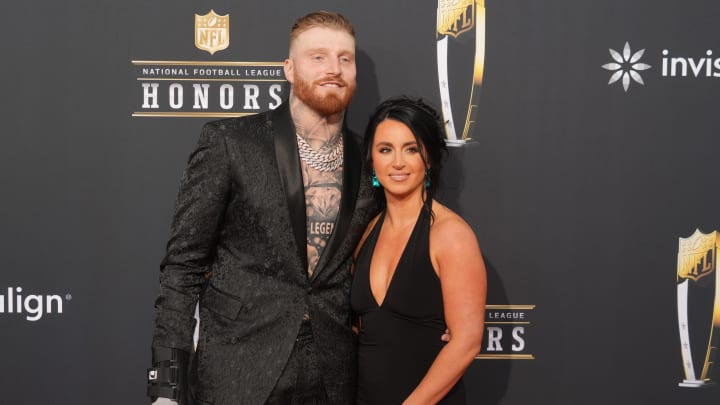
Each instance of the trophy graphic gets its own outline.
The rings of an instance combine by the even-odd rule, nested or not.
[[[485,46],[485,11],[484,0],[438,0],[437,17],[437,54],[438,76],[442,112],[445,122],[447,145],[452,146],[459,146],[469,139],[471,127],[475,120],[475,112],[479,91],[483,78]],[[448,72],[452,71],[452,80]]]
[[[713,379],[717,380],[717,370],[713,367],[717,359],[718,344],[720,346],[720,278],[718,278],[716,262],[718,249],[720,245],[720,234],[716,231],[706,235],[697,230],[689,238],[679,238],[677,273],[677,292],[678,322],[684,373],[685,377],[679,386],[684,387],[702,387],[713,384]]]

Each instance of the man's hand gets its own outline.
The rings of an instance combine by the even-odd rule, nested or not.
[[[158,398],[151,404],[154,405],[175,405],[179,404],[177,402],[167,398]]]

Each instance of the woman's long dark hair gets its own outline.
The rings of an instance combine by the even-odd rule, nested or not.
[[[373,168],[372,161],[372,147],[377,126],[385,120],[390,119],[400,122],[407,126],[413,134],[418,145],[420,156],[428,169],[427,176],[430,183],[429,187],[425,188],[423,194],[423,201],[427,201],[433,198],[436,194],[442,162],[447,153],[444,134],[444,124],[436,110],[421,99],[413,99],[403,96],[389,99],[379,104],[371,116],[367,125],[363,143],[366,167],[371,176]],[[379,188],[376,194],[381,207],[383,210],[386,204],[383,189]]]

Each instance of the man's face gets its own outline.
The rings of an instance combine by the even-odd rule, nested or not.
[[[322,115],[329,115],[341,112],[347,107],[355,91],[356,85],[355,42],[353,37],[345,31],[322,27],[315,27],[302,32],[291,44],[289,57],[285,62],[284,68],[286,77],[293,86],[293,94],[310,108]]]

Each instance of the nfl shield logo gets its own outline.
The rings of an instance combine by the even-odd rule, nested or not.
[[[448,35],[456,38],[461,34],[468,31],[473,28],[474,24],[475,8],[475,0],[438,0],[437,27],[438,35]]]
[[[717,232],[713,232],[708,234],[704,234],[697,229],[694,234],[688,238],[680,238],[679,242],[678,261],[678,279],[691,279],[697,282],[702,278],[711,274],[716,268],[716,242],[718,238]]]
[[[211,10],[208,14],[204,15],[195,14],[195,44],[198,49],[208,51],[211,55],[218,51],[226,49],[229,45],[229,14],[221,16]]]

